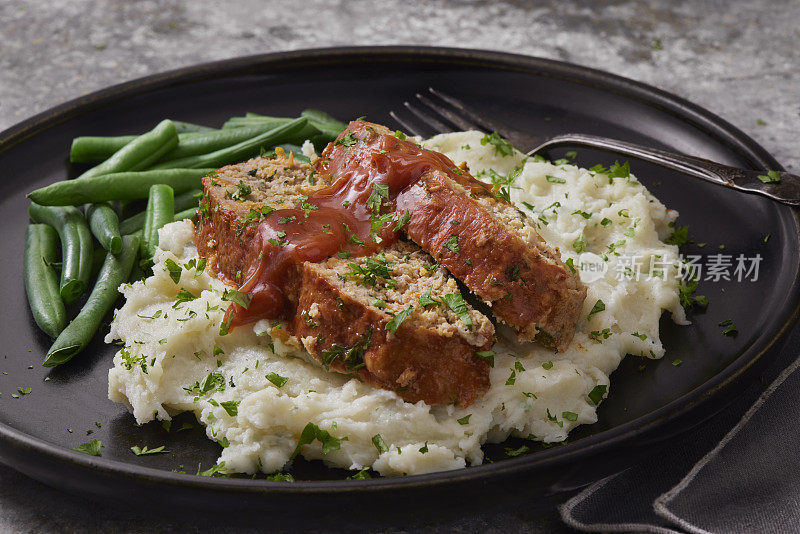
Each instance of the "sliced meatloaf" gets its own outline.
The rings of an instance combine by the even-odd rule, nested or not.
[[[386,182],[399,189],[392,191],[395,210],[400,213],[408,211],[411,217],[401,231],[435,258],[470,289],[491,306],[495,317],[516,329],[521,340],[535,340],[562,351],[572,339],[587,291],[576,274],[561,261],[558,249],[548,246],[535,229],[535,224],[511,204],[493,194],[489,187],[471,176],[465,166],[458,167],[446,157],[395,137],[386,127],[362,121],[352,121],[335,142],[327,147],[317,164],[321,174],[329,174],[332,180],[343,177],[353,180]]]
[[[476,356],[476,351],[490,349],[495,329],[487,318],[464,301],[454,278],[425,252],[410,242],[399,242],[379,253],[365,257],[344,259],[335,257],[321,263],[303,263],[297,307],[290,328],[311,354],[329,368],[344,373],[354,373],[373,386],[394,391],[406,401],[468,406],[489,390],[488,364]]]

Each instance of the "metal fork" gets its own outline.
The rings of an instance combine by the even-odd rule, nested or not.
[[[410,133],[424,137],[430,136],[414,122],[421,122],[436,133],[454,132],[453,126],[461,130],[478,130],[487,133],[496,132],[521,150],[528,149],[527,155],[532,155],[558,145],[573,145],[589,147],[615,152],[640,159],[719,185],[731,188],[745,193],[761,195],[790,206],[800,206],[800,176],[783,171],[757,171],[733,167],[697,157],[680,154],[605,137],[576,133],[568,133],[547,139],[514,129],[496,122],[457,99],[429,86],[427,94],[416,93],[417,103],[413,104],[407,101],[402,104],[417,121],[411,120],[391,111],[389,115]]]

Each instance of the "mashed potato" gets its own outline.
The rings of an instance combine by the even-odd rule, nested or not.
[[[385,477],[462,468],[483,462],[481,444],[517,436],[547,442],[563,441],[574,426],[596,422],[596,405],[608,391],[609,377],[627,353],[658,359],[665,353],[657,331],[662,310],[669,310],[677,323],[686,322],[678,297],[678,247],[663,243],[678,213],[667,209],[624,169],[616,177],[566,164],[524,159],[522,154],[503,155],[491,144],[481,145],[482,133],[464,132],[436,136],[424,144],[447,155],[457,162],[465,161],[478,178],[503,183],[515,204],[537,222],[539,231],[550,244],[560,248],[563,259],[579,269],[589,291],[574,340],[566,352],[556,354],[532,344],[519,345],[500,327],[489,394],[468,408],[406,403],[393,392],[372,388],[350,377],[326,371],[302,350],[270,336],[271,327],[265,320],[221,336],[219,326],[228,303],[223,300],[224,285],[204,272],[193,243],[193,225],[188,220],[163,227],[152,277],[122,288],[127,303],[117,312],[106,341],[122,340],[126,346],[116,355],[109,376],[109,399],[128,405],[138,423],[168,419],[180,412],[192,411],[205,427],[208,437],[224,446],[219,461],[221,471],[274,473],[287,467],[309,422],[317,427],[316,439],[299,447],[300,455],[346,469],[372,468]]]

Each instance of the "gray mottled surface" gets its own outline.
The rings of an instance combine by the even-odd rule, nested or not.
[[[2,0],[0,10],[0,130],[63,101],[132,78],[200,62],[271,51],[341,45],[420,44],[492,49],[554,58],[610,71],[671,91],[713,111],[754,137],[787,168],[800,171],[800,3],[796,0],[684,1],[579,0],[511,1],[332,0],[287,2],[187,0],[94,1],[86,0]],[[44,487],[0,465],[0,532],[152,531],[156,524],[108,506],[94,505]],[[491,512],[443,526],[449,530],[551,531],[557,526],[554,515]],[[201,527],[183,522],[161,525],[165,531],[203,531]]]

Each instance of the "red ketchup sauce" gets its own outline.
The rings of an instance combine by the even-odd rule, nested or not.
[[[276,319],[286,315],[287,299],[284,289],[289,278],[304,261],[320,262],[340,252],[348,252],[354,257],[372,254],[396,242],[400,231],[393,231],[402,214],[398,213],[393,220],[383,223],[377,233],[371,234],[373,215],[389,214],[396,210],[395,200],[398,195],[418,182],[422,176],[431,171],[442,171],[471,191],[485,195],[490,192],[488,187],[473,178],[464,170],[460,169],[445,155],[422,148],[414,142],[398,139],[383,127],[362,121],[352,121],[336,140],[328,145],[315,166],[319,179],[331,184],[311,194],[306,201],[288,209],[276,210],[262,220],[248,251],[249,267],[239,291],[252,295],[248,308],[232,302],[226,313],[225,324],[233,327],[265,318]],[[388,198],[381,198],[380,214],[374,214],[367,202],[376,184],[387,184]]]

